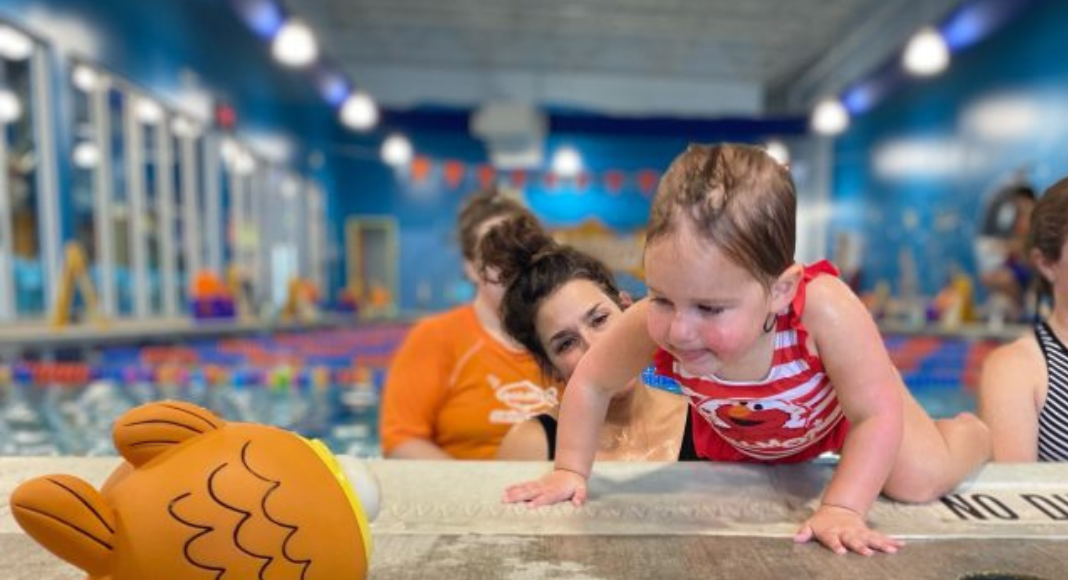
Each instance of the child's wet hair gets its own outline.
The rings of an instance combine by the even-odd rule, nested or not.
[[[1062,249],[1068,237],[1068,177],[1050,186],[1038,201],[1031,213],[1027,242],[1028,251],[1036,249],[1044,259],[1052,263],[1057,262],[1061,259]],[[1045,294],[1050,294],[1053,288],[1043,275],[1037,276],[1040,291]]]
[[[668,234],[676,232],[685,219],[695,232],[749,272],[766,287],[794,262],[796,223],[796,194],[793,181],[787,169],[760,148],[737,144],[701,145],[692,144],[675,159],[661,180],[652,206],[646,245]]]
[[[483,238],[479,245],[482,268],[496,268],[500,282],[506,289],[500,305],[503,329],[532,354],[545,375],[560,379],[539,339],[535,326],[536,315],[544,300],[564,285],[574,280],[585,279],[595,284],[618,305],[622,305],[621,293],[610,270],[600,261],[569,246],[557,243],[529,213],[514,216],[492,228]]]

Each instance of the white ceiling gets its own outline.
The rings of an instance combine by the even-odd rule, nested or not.
[[[318,34],[324,52],[356,83],[388,107],[427,105],[475,106],[489,100],[505,100],[623,115],[753,116],[803,112],[817,97],[839,91],[892,56],[920,25],[939,21],[962,0],[286,0],[288,11],[309,23]]]

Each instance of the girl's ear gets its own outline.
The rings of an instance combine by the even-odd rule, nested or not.
[[[634,301],[628,292],[624,291],[620,291],[619,295],[620,303],[620,307],[624,310],[633,305]]]
[[[803,273],[803,267],[799,264],[795,263],[786,269],[772,284],[769,292],[772,312],[779,312],[788,306],[793,300],[797,292]]]

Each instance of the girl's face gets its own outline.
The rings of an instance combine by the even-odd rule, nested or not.
[[[538,337],[553,367],[561,379],[568,380],[586,351],[597,341],[621,312],[620,307],[594,282],[584,279],[576,279],[566,283],[543,300],[536,313],[534,322]]]
[[[771,334],[763,332],[763,326],[771,313],[780,310],[788,303],[777,289],[770,292],[746,270],[729,259],[716,247],[695,234],[689,226],[685,225],[646,246],[645,269],[650,302],[647,319],[648,332],[654,342],[673,356],[687,373],[700,376],[713,375],[732,380],[758,380],[766,376],[770,362]]]

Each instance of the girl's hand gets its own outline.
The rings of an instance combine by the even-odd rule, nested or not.
[[[803,524],[794,538],[795,542],[802,543],[810,541],[813,537],[823,545],[838,554],[843,554],[850,550],[859,554],[867,556],[879,551],[887,553],[895,553],[904,545],[903,541],[886,536],[869,528],[860,514],[849,508],[824,504]]]
[[[526,482],[509,486],[505,491],[503,498],[504,503],[526,502],[531,508],[561,502],[570,499],[573,505],[580,506],[585,503],[587,496],[587,485],[586,478],[575,472],[566,470],[557,469],[536,481]]]

